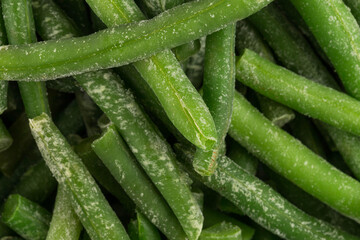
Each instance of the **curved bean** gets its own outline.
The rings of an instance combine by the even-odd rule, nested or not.
[[[267,5],[272,0],[243,1],[235,0],[206,0],[187,3],[172,9],[151,20],[141,22],[104,30],[86,37],[45,42],[19,46],[8,46],[0,48],[0,80],[42,80],[77,74],[83,72],[123,65],[149,56],[166,48],[172,48],[213,32],[226,25],[249,15]],[[206,27],[202,22],[207,22]]]
[[[231,125],[229,132],[230,136],[236,140],[267,165],[285,177],[304,190],[333,208],[360,223],[360,209],[357,207],[360,203],[360,183],[352,178],[336,169],[323,159],[304,146],[300,142],[272,124],[264,117],[248,102],[240,94],[236,94]],[[329,188],[330,185],[335,187]]]
[[[360,34],[360,28],[350,10],[342,0],[330,0],[325,2],[320,0],[290,0],[302,16],[320,45],[333,64],[344,85],[347,92],[354,97],[360,100],[360,53],[360,38],[358,37]]]
[[[54,124],[45,113],[33,119],[30,119],[30,128],[44,159],[57,180],[60,184],[64,184],[69,194],[75,211],[87,231],[92,239],[104,239],[108,240],[113,239],[129,239],[121,223],[102,194],[96,183],[79,158],[74,152]]]

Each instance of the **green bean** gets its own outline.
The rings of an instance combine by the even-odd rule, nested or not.
[[[294,72],[323,85],[339,90],[340,89],[333,77],[314,52],[312,48],[303,36],[272,3],[270,5],[255,14],[248,19],[255,25],[257,29],[262,35],[274,51],[280,61],[285,67]]]
[[[6,150],[12,145],[13,141],[12,137],[11,136],[6,127],[1,119],[0,120],[0,152],[2,152]]]
[[[294,120],[290,125],[291,130],[291,134],[296,138],[300,140],[301,142],[315,153],[320,156],[324,158],[326,157],[326,150],[321,138],[317,131],[317,130],[311,120],[302,115],[298,114]]]
[[[211,175],[215,170],[217,166],[216,160],[219,153],[219,149],[224,142],[230,123],[232,111],[232,105],[235,88],[235,24],[232,24],[225,28],[206,37],[206,42],[204,76],[204,80],[202,89],[203,93],[203,98],[209,109],[215,123],[217,134],[217,144],[210,150],[197,149],[194,158],[193,164],[195,171],[202,175],[207,176]]]
[[[277,191],[289,201],[296,206],[308,214],[315,217],[325,221],[332,225],[337,227],[342,230],[354,235],[359,236],[360,233],[359,226],[356,222],[345,217],[302,190],[284,178],[273,172],[269,170],[270,179],[274,181]]]
[[[103,136],[95,141],[92,146],[97,155],[100,157],[105,165],[121,185],[126,192],[145,216],[170,239],[185,239],[186,237],[184,232],[175,216],[171,211],[164,200],[149,180],[144,172],[136,165],[135,161],[120,136],[116,132],[114,126],[107,129]]]
[[[101,132],[100,128],[97,125],[97,121],[101,115],[102,113],[100,109],[99,108],[85,92],[78,91],[76,94],[76,98],[82,118],[86,128],[87,136],[90,137],[95,135],[99,135]]]
[[[305,0],[304,1],[290,0],[302,16],[320,45],[333,64],[339,76],[342,81],[347,92],[354,97],[360,99],[359,79],[360,73],[359,69],[360,63],[360,58],[358,54],[360,50],[360,40],[356,36],[360,34],[360,28],[347,6],[340,0],[332,0],[324,2],[323,1]]]
[[[344,0],[344,2],[350,9],[352,13],[356,20],[357,20],[358,24],[360,24],[360,5],[358,1],[354,0]]]
[[[238,52],[243,52],[245,48],[251,49],[256,52],[260,55],[268,59],[273,62],[275,62],[274,58],[271,51],[260,35],[252,25],[246,20],[242,20],[237,23],[237,30],[236,47]],[[295,116],[293,111],[285,106],[273,101],[258,94],[257,95],[258,100],[260,108],[263,114],[275,124],[281,127],[293,120]]]
[[[36,42],[35,26],[32,12],[31,1],[25,0],[17,1],[19,0],[5,0],[0,3],[2,4],[4,20],[8,38],[10,44],[17,45],[26,44]],[[27,115],[30,118],[37,116],[44,112],[50,115],[50,108],[47,100],[45,83],[35,82],[19,82],[19,87]]]
[[[78,240],[82,229],[82,226],[80,222],[71,205],[71,201],[65,188],[63,185],[59,185],[58,189],[54,208],[50,225],[49,230],[46,237],[46,240]]]
[[[199,175],[195,176],[195,172],[189,166],[188,170],[192,175],[211,188],[232,202],[252,219],[256,222],[280,237],[291,240],[300,240],[307,239],[312,240],[325,239],[329,240],[332,239],[336,240],[343,239],[358,239],[358,238],[337,229],[326,223],[312,217],[306,214],[294,206],[283,198],[269,186],[258,179],[254,176],[249,174],[239,166],[225,156],[218,158],[219,164],[214,174],[208,177],[203,177]],[[234,102],[234,114],[235,112],[237,97]],[[192,154],[189,151],[186,155],[191,157]]]
[[[360,183],[339,171],[328,163],[323,159],[305,147],[297,140],[273,125],[254,108],[240,94],[236,94],[231,125],[229,132],[230,136],[246,148],[253,154],[266,164],[304,190],[333,208],[358,222],[360,221],[360,213],[357,207],[359,198],[356,195],[360,194]],[[334,188],[328,188],[331,184]],[[265,137],[263,133],[267,133]]]
[[[324,66],[314,53],[312,49],[301,35],[277,10],[274,6],[270,6],[251,17],[252,21],[258,26],[264,36],[273,48],[278,56],[286,67],[312,80],[339,90],[340,88]],[[347,164],[348,164],[357,177],[360,177],[359,173],[360,162],[359,155],[357,154],[359,141],[358,137],[352,135],[348,133],[340,131],[337,129],[328,125],[321,126],[317,125],[329,135],[339,150]],[[346,141],[346,145],[344,145],[344,141]]]
[[[136,211],[137,218],[131,221],[130,222],[128,228],[129,236],[130,236],[132,240],[160,240],[161,238],[159,233],[155,226],[143,215],[140,212]]]
[[[1,81],[0,84],[0,114],[2,114],[8,107],[7,99],[8,97],[8,82],[6,81]],[[4,21],[2,13],[2,8],[0,3],[0,46],[5,45],[8,43],[6,33]]]
[[[74,152],[54,124],[45,113],[33,119],[30,119],[30,127],[38,146],[47,164],[59,183],[64,185],[71,199],[73,207],[80,220],[92,239],[129,239],[122,225],[103,195],[88,171],[79,158]]]
[[[40,162],[30,167],[23,175],[12,191],[13,194],[18,194],[30,200],[35,202],[40,203],[44,202],[53,192],[56,188],[57,184],[56,180],[53,178],[52,174],[46,165],[44,161],[40,161]]]
[[[41,240],[45,239],[49,226],[51,215],[48,211],[37,204],[19,195],[15,194],[9,196],[4,205],[1,217],[3,222],[12,229],[16,232],[22,237],[27,240]]]
[[[65,11],[67,15],[71,17],[71,19],[77,23],[80,27],[80,31],[84,34],[86,34],[90,33],[91,27],[89,15],[88,11],[88,7],[86,6],[86,2],[83,0],[55,0],[56,3]]]
[[[246,50],[237,63],[237,79],[246,85],[252,88],[262,94],[274,100],[284,104],[304,114],[323,121],[338,128],[360,136],[360,103],[353,98],[345,94],[311,81],[292,72],[276,65],[262,58],[250,50]]]
[[[208,208],[204,208],[204,215],[205,219],[204,223],[204,227],[209,227],[215,224],[223,222],[229,222],[237,226],[241,229],[242,233],[242,240],[248,240],[252,239],[255,231],[252,227],[250,227],[234,218],[220,212]]]
[[[118,66],[147,57],[165,48],[172,48],[213,32],[226,25],[249,15],[267,5],[272,0],[262,0],[253,2],[234,0],[225,1],[221,0],[207,0],[190,2],[170,10],[156,18],[150,20],[101,31],[90,36],[78,38],[32,44],[24,46],[8,46],[0,48],[0,79],[5,80],[47,80],[64,76],[78,74],[82,72]],[[207,22],[206,27],[201,23]]]
[[[88,170],[98,183],[119,200],[120,203],[127,209],[131,211],[136,207],[130,198],[129,198],[113,176],[112,176],[110,172],[92,149],[91,146],[92,142],[96,139],[93,137],[84,140],[79,144],[73,147],[76,153],[82,160]]]
[[[237,240],[242,238],[242,234],[241,229],[237,226],[227,222],[222,222],[203,230],[199,238],[199,240],[211,240],[220,239],[218,238],[225,240]]]

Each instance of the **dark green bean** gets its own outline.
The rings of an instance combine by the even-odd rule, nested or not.
[[[46,236],[49,226],[51,218],[51,215],[48,211],[37,204],[17,194],[9,196],[4,205],[3,210],[1,216],[4,223],[16,232],[22,237],[27,240],[44,240]]]

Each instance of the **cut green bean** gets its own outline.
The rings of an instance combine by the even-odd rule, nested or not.
[[[229,132],[230,136],[237,141],[266,164],[304,190],[343,214],[360,223],[360,212],[358,208],[360,191],[360,183],[335,168],[328,163],[285,132],[273,125],[264,117],[248,102],[240,94],[236,94],[231,125]],[[263,133],[268,133],[265,137]],[[329,188],[330,185],[335,187]]]
[[[8,38],[10,44],[15,45],[19,45],[37,42],[34,21],[32,12],[31,1],[27,0],[5,0],[0,3],[2,4],[4,20]],[[27,115],[30,118],[37,116],[44,112],[50,115],[50,108],[47,100],[45,83],[35,82],[19,82],[19,87]]]
[[[171,211],[164,200],[151,183],[144,172],[136,164],[134,159],[121,138],[117,133],[114,126],[108,128],[104,135],[93,143],[93,149],[120,184],[144,215],[170,239],[185,239],[186,237],[184,232],[175,216]]]
[[[9,196],[4,205],[1,217],[3,222],[12,229],[16,232],[22,237],[27,240],[44,240],[46,236],[49,226],[51,218],[51,215],[48,211],[37,204],[19,195],[15,194]]]
[[[0,120],[0,152],[2,152],[6,150],[12,145],[13,141],[12,137],[11,136],[6,127],[1,119]]]
[[[251,240],[254,234],[254,229],[241,222],[236,219],[229,216],[220,212],[207,208],[205,208],[204,211],[204,218],[205,216],[204,227],[206,227],[206,228],[225,221],[233,224],[237,226],[241,229],[242,233],[242,240]]]
[[[354,97],[358,99],[360,98],[360,57],[358,53],[360,52],[360,39],[356,36],[360,35],[360,28],[350,10],[343,1],[339,0],[320,1],[316,0],[290,0],[302,16],[320,45],[333,64],[344,85],[347,92]]]
[[[274,58],[271,51],[260,35],[252,25],[246,20],[242,20],[237,23],[237,28],[236,47],[238,52],[243,52],[245,48],[252,50],[259,54],[260,56],[264,57],[273,62],[275,62]],[[289,122],[294,119],[295,115],[293,111],[283,105],[257,94],[257,96],[260,108],[263,114],[275,124],[282,127]]]
[[[115,179],[93,150],[92,151],[91,145],[94,140],[96,140],[92,137],[82,141],[82,142],[74,147],[76,153],[82,160],[88,170],[98,183],[110,193],[117,198],[122,205],[128,210],[131,211],[135,209],[135,205]]]
[[[132,240],[161,240],[160,234],[159,233],[155,226],[143,215],[140,212],[136,211],[136,214],[137,218],[133,220],[129,223],[128,229],[129,235],[130,236]]]
[[[228,199],[232,202],[245,213],[256,222],[280,237],[291,240],[302,240],[307,239],[312,240],[325,239],[329,240],[350,239],[359,239],[328,224],[306,214],[281,197],[277,192],[254,176],[249,174],[239,166],[223,155],[219,160],[219,164],[214,174],[209,177],[202,177],[194,172],[190,166],[188,169],[194,176],[206,185]],[[192,153],[188,151],[183,156],[187,156],[186,161],[189,161]],[[236,107],[236,97],[234,103],[234,112]]]
[[[46,165],[44,161],[40,161],[40,162],[30,167],[23,175],[19,181],[15,186],[12,192],[14,194],[18,194],[30,200],[35,202],[40,203],[44,202],[54,191],[56,189],[57,183],[52,174]]]
[[[219,0],[206,0],[187,3],[170,10],[156,18],[146,21],[104,30],[86,37],[38,43],[22,46],[8,46],[0,48],[0,80],[42,80],[77,74],[82,72],[118,66],[144,58],[164,49],[175,47],[213,32],[230,23],[246,17],[256,11],[267,5],[272,0],[248,1],[231,0],[227,1]],[[207,25],[202,24],[205,21]]]
[[[44,159],[52,172],[59,183],[64,185],[69,193],[74,209],[80,220],[92,239],[129,239],[121,223],[102,194],[99,188],[90,174],[79,158],[74,152],[54,124],[46,114],[43,114],[29,121],[31,130]]]
[[[270,62],[262,58],[250,50],[246,50],[237,63],[237,80],[266,96],[274,100],[292,108],[304,114],[323,121],[329,124],[354,134],[360,135],[360,103],[353,98],[345,94],[311,81],[292,72]]]
[[[78,218],[73,209],[71,204],[71,200],[68,195],[68,193],[63,185],[59,185],[58,189],[54,208],[50,225],[49,230],[46,237],[46,240],[78,240],[82,229],[82,226]]]
[[[8,99],[7,101],[8,95],[8,82],[6,81],[1,81],[0,84],[0,114],[2,114],[8,107]],[[6,33],[4,21],[3,17],[1,3],[0,5],[0,46],[5,45],[8,43]]]
[[[193,164],[195,171],[202,175],[207,176],[211,175],[215,170],[217,166],[216,160],[219,154],[219,149],[223,144],[230,124],[232,111],[232,105],[235,88],[235,24],[232,24],[225,28],[206,37],[206,42],[204,76],[204,80],[202,90],[203,94],[203,98],[209,109],[215,123],[217,134],[217,144],[210,150],[197,149],[194,158]]]
[[[222,222],[203,230],[199,238],[199,240],[214,240],[218,239],[227,240],[237,240],[242,239],[242,234],[241,229],[237,226],[227,222]]]

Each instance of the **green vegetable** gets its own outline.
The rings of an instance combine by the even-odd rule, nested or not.
[[[202,175],[208,176],[213,173],[217,166],[216,160],[219,154],[220,149],[224,143],[224,142],[230,123],[232,111],[232,105],[235,88],[235,24],[232,24],[224,29],[207,36],[206,42],[204,76],[202,92],[203,90],[203,99],[207,105],[214,120],[218,136],[216,145],[212,149],[208,150],[198,149],[195,154],[193,163],[195,171]]]
[[[2,114],[8,107],[8,82],[4,81],[1,81],[0,84],[0,114]],[[4,21],[3,17],[1,3],[0,5],[0,46],[5,45],[8,43],[6,33]]]
[[[123,65],[141,58],[147,57],[158,51],[180,45],[215,31],[227,24],[246,17],[256,11],[267,5],[272,0],[262,0],[253,2],[234,0],[225,1],[221,0],[206,0],[187,3],[172,9],[156,18],[144,22],[121,26],[101,31],[86,37],[38,43],[24,46],[8,46],[0,49],[0,80],[43,80],[78,74],[82,72]],[[206,21],[207,25],[198,24]],[[139,35],[145,37],[139,39]]]
[[[64,185],[69,194],[74,209],[80,220],[92,239],[129,239],[121,223],[102,194],[96,183],[79,158],[74,152],[54,124],[46,114],[43,114],[30,120],[30,128],[44,159],[52,172],[59,183]]]
[[[63,185],[59,185],[57,193],[56,199],[49,230],[46,237],[46,240],[78,240],[82,229],[82,226],[78,218],[73,209],[71,204],[71,200],[68,193]]]
[[[31,1],[27,0],[5,0],[0,3],[2,4],[4,20],[8,38],[10,44],[15,45],[19,45],[37,42],[34,21],[32,13]],[[30,118],[36,117],[42,113],[46,113],[50,116],[50,108],[47,100],[45,83],[35,82],[19,82],[19,87],[27,115]]]
[[[16,232],[22,237],[27,240],[41,240],[45,239],[49,226],[51,215],[48,211],[37,204],[17,194],[8,196],[10,197],[5,201],[3,209],[1,216],[4,223]]]
[[[142,213],[170,239],[185,239],[186,236],[174,214],[167,205],[163,198],[157,191],[146,175],[136,163],[133,157],[127,148],[124,142],[118,134],[113,126],[110,126],[102,137],[93,142],[93,148],[96,153],[102,160],[105,165],[121,185],[125,191],[135,203]],[[173,206],[176,204],[177,209],[182,208],[184,203],[182,199],[173,199]],[[195,219],[193,223],[198,225],[196,217],[198,216],[194,215]],[[185,218],[187,213],[183,212]],[[187,220],[191,223],[191,219]],[[165,183],[166,179],[162,181]],[[182,183],[178,181],[180,185]]]
[[[311,151],[290,135],[275,126],[263,116],[248,102],[239,94],[235,95],[233,114],[231,125],[229,132],[230,136],[241,144],[262,161],[276,171],[306,191],[338,211],[358,222],[360,221],[360,213],[357,207],[360,198],[356,196],[360,193],[360,183],[352,178],[336,169],[323,159]],[[339,187],[329,188],[330,185]]]
[[[303,18],[320,45],[334,66],[344,85],[347,92],[354,97],[358,99],[360,98],[360,69],[360,58],[358,53],[360,50],[360,39],[357,37],[360,33],[360,28],[350,10],[343,1],[339,0],[320,1],[316,0],[290,0],[297,9]]]
[[[130,236],[132,240],[158,240],[162,239],[158,231],[154,225],[143,215],[140,212],[136,211],[136,214],[137,218],[129,222],[128,231]]]

